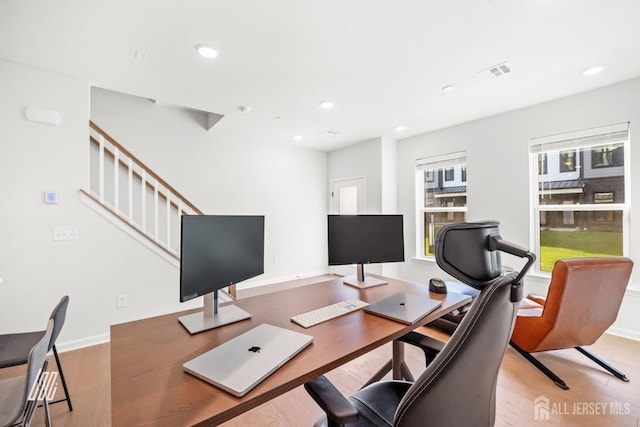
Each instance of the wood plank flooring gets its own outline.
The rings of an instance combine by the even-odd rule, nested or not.
[[[500,371],[497,393],[496,426],[571,426],[640,427],[640,342],[605,334],[597,343],[589,348],[627,374],[631,381],[626,383],[617,379],[573,349],[536,354],[539,359],[566,381],[571,390],[561,390],[514,350],[507,348]],[[52,405],[53,424],[58,427],[110,427],[110,358],[109,343],[61,353],[62,364],[72,397],[74,412],[69,412],[65,402]],[[225,423],[223,427],[246,427],[261,426],[289,427],[310,426],[321,415],[321,411],[301,387]],[[388,344],[326,374],[346,396],[353,393],[388,360],[391,354],[391,345]],[[407,345],[406,360],[415,376],[425,369],[422,352]],[[23,372],[23,367],[0,369],[0,378],[18,375]],[[421,332],[426,333],[441,339],[447,339],[443,333],[429,328],[421,328]],[[39,427],[44,425],[42,409],[38,408],[33,425]],[[62,397],[62,386],[58,385],[56,398]],[[549,415],[547,420],[535,419],[545,414],[545,407]],[[55,370],[55,362],[52,356],[48,367]],[[539,404],[537,415],[535,400],[548,399]]]
[[[566,381],[571,390],[562,391],[511,348],[507,349],[500,372],[497,394],[497,426],[626,426],[640,427],[640,342],[605,334],[591,349],[627,374],[631,380],[628,384],[615,378],[574,350],[566,350],[537,354],[539,358]],[[106,427],[110,425],[110,382],[109,343],[61,353],[62,364],[71,392],[74,411],[69,412],[65,403],[52,404],[53,424],[58,427]],[[322,413],[301,387],[275,399],[222,425],[226,427],[276,426],[289,427],[310,426]],[[391,355],[391,345],[386,345],[329,373],[328,376],[345,395],[355,392]],[[406,351],[407,361],[413,373],[418,374],[423,368],[423,355],[416,348],[408,347]],[[536,420],[534,400],[540,397],[548,398],[550,414],[548,421]],[[5,377],[20,374],[20,368],[1,369],[0,376]],[[42,409],[38,409],[33,426],[44,426]],[[58,386],[56,399],[62,397],[62,387]],[[51,359],[49,367],[55,367],[55,361]],[[434,335],[439,335],[438,331],[430,331]]]

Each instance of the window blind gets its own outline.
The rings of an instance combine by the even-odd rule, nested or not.
[[[606,126],[579,131],[530,139],[529,144],[530,153],[536,153],[565,150],[581,147],[587,147],[611,144],[615,144],[625,142],[629,136],[629,122]]]
[[[451,153],[442,155],[418,159],[416,161],[416,170],[429,170],[442,168],[466,164],[466,152],[462,151],[462,152]]]

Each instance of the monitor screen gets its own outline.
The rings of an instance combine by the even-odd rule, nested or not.
[[[328,253],[329,265],[365,264],[374,263],[397,262],[404,261],[403,215],[328,215]]]
[[[228,286],[264,273],[264,216],[187,215],[186,215],[182,217],[181,232],[180,295],[180,301],[183,302]]]

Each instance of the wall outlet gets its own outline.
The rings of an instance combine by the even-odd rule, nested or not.
[[[122,295],[118,295],[116,299],[116,308],[125,308],[127,305],[127,295],[123,294]]]
[[[77,227],[53,227],[53,241],[67,241],[78,240],[78,231]]]

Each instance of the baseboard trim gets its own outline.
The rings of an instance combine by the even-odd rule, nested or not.
[[[274,278],[264,279],[266,280],[251,281],[245,284],[238,285],[238,290],[244,289],[248,289],[263,286],[300,279],[311,278],[309,277],[320,276],[326,274],[330,274],[329,269],[317,272],[312,272]]]
[[[611,327],[605,332],[608,334],[636,341],[640,341],[640,332],[623,328]]]
[[[60,353],[68,351],[75,350],[82,348],[105,343],[110,342],[110,334],[102,334],[76,340],[59,343],[56,343],[56,348]]]
[[[91,336],[75,340],[58,343],[56,345],[58,352],[63,352],[75,350],[82,348],[105,343],[110,342],[110,333]],[[308,278],[325,274],[329,274],[328,270],[318,272],[314,272],[268,279],[268,280],[253,282],[242,287],[242,289],[248,289],[263,286],[267,286],[271,284],[275,285],[284,282],[292,280]],[[224,293],[219,297],[224,301],[230,301],[234,300]],[[168,314],[171,312],[159,313],[156,315]]]

